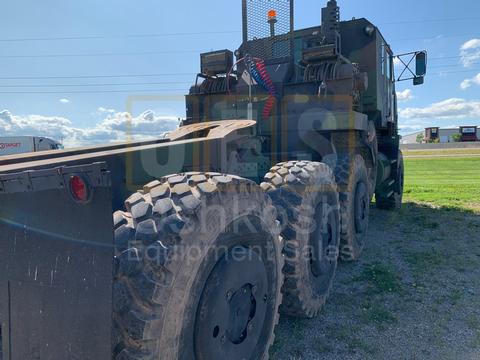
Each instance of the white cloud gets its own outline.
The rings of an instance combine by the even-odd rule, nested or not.
[[[475,49],[480,47],[480,39],[472,39],[466,42],[462,45],[461,50],[466,50]]]
[[[480,87],[480,73],[478,73],[475,77],[468,79],[463,80],[460,86],[462,90],[465,90],[469,88],[473,85],[479,85]]]
[[[157,138],[167,131],[171,131],[177,127],[178,123],[177,117],[171,116],[157,116],[151,111],[147,111],[136,117],[132,117],[129,113],[116,113],[109,116],[99,123],[92,127],[86,128],[79,128],[74,126],[70,120],[62,117],[54,116],[31,115],[19,116],[11,114],[8,110],[0,111],[0,134],[8,136],[26,135],[35,136],[44,136],[63,141],[66,147],[72,147],[89,145],[121,141],[131,139],[135,140]]]
[[[65,98],[61,98],[63,99],[59,99],[59,102],[63,104],[71,103],[70,102],[70,100]]]
[[[480,101],[460,99],[461,98],[451,98],[431,105],[423,108],[405,108],[400,110],[399,113],[401,118],[410,119],[450,119],[473,118],[480,118]]]
[[[109,109],[104,107],[100,107],[97,109],[97,113],[102,114],[114,114],[116,111],[113,109]]]
[[[476,61],[480,60],[480,39],[471,39],[463,44],[460,49],[461,61],[464,67],[469,67],[475,63]]]
[[[410,100],[414,98],[410,89],[407,89],[403,91],[397,91],[397,97],[398,101],[403,102],[409,101]]]

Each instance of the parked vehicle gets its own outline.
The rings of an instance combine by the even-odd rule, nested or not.
[[[4,156],[11,155],[34,152],[54,150],[58,150],[64,147],[60,143],[48,138],[43,137],[25,136],[15,136],[13,137],[0,137],[0,157]]]

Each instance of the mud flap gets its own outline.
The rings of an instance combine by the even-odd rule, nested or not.
[[[113,265],[113,234],[110,175],[103,162],[89,165],[30,171],[20,173],[0,175],[0,311],[1,333],[0,360],[30,360],[107,359],[111,358],[112,275]],[[69,191],[69,180],[73,174],[83,176],[93,192],[90,201],[85,204],[75,202]]]

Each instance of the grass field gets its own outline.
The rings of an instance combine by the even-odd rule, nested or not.
[[[480,156],[480,148],[465,148],[463,149],[448,149],[426,150],[404,150],[403,152],[404,156],[410,157],[413,156],[442,156],[463,155],[467,154],[469,155],[474,154]]]
[[[405,200],[408,201],[427,203],[437,206],[480,211],[480,151],[478,156],[466,157],[430,157],[420,158],[408,157],[412,153],[407,153],[405,159]]]

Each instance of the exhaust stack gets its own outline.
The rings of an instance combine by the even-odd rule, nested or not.
[[[329,0],[326,7],[322,8],[322,16],[321,33],[323,40],[324,44],[336,44],[337,53],[341,52],[340,51],[341,45],[339,29],[340,15],[340,9],[337,4],[337,0]]]

